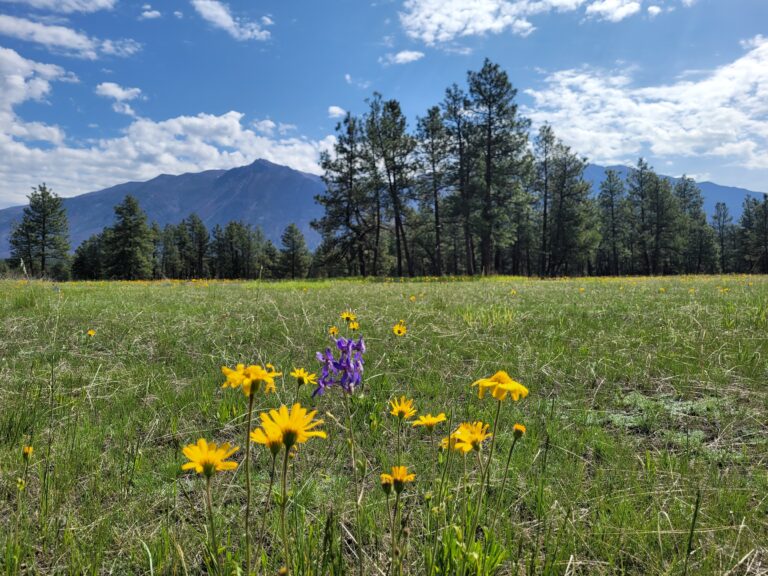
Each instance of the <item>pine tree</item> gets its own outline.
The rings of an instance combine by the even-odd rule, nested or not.
[[[105,240],[106,266],[108,277],[114,279],[134,280],[152,278],[152,264],[153,244],[151,232],[147,222],[147,216],[141,209],[137,200],[132,195],[127,195],[122,203],[115,207],[116,222],[110,229],[110,234]]]
[[[733,253],[732,246],[735,234],[734,231],[733,219],[726,204],[722,202],[718,202],[715,206],[715,212],[713,216],[712,225],[714,229],[719,247],[720,271],[726,273],[733,271],[732,263],[733,257]]]
[[[625,250],[626,232],[626,198],[624,184],[618,173],[613,170],[607,170],[605,180],[601,183],[598,198],[600,213],[601,251],[604,255],[604,260],[608,262],[607,271],[614,276],[624,273],[621,264]]]
[[[298,227],[292,223],[286,227],[281,237],[282,247],[279,262],[282,277],[293,279],[302,278],[306,277],[311,259],[311,254],[307,248],[304,236]]]
[[[68,222],[62,199],[43,183],[36,188],[28,195],[29,205],[24,208],[22,219],[12,230],[10,240],[11,258],[16,261],[23,261],[28,273],[37,276],[46,276],[57,270],[59,278],[67,273],[69,243],[68,238]]]
[[[93,235],[80,244],[75,251],[71,267],[72,275],[75,280],[97,280],[105,278],[104,251],[104,242],[105,232]]]

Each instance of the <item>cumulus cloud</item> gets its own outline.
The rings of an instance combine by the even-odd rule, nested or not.
[[[328,106],[328,117],[333,119],[338,118],[343,118],[346,114],[346,110],[340,107],[335,105]]]
[[[144,20],[161,18],[162,14],[159,10],[153,9],[151,5],[145,4],[142,8],[142,12],[139,19]]]
[[[401,25],[408,36],[424,42],[428,45],[444,45],[462,37],[479,36],[508,32],[526,37],[536,29],[530,18],[550,12],[571,12],[578,11],[590,17],[611,22],[617,22],[638,13],[641,9],[642,0],[405,0],[399,16]],[[696,0],[682,0],[683,5],[690,6]]]
[[[118,0],[3,0],[1,2],[23,4],[35,9],[40,9],[64,13],[71,13],[75,12],[90,13],[102,10],[111,10],[116,4]]]
[[[633,0],[598,0],[591,3],[586,9],[586,14],[613,22],[618,22],[639,12],[641,8],[640,2]]]
[[[69,55],[87,59],[95,60],[101,55],[129,56],[141,50],[141,44],[130,39],[110,40],[101,40],[91,37],[67,27],[59,25],[49,25],[23,18],[0,14],[0,35],[6,36],[29,42],[40,44],[54,51],[62,52]]]
[[[131,116],[135,116],[136,114],[132,107],[127,102],[141,97],[142,93],[139,88],[125,88],[113,82],[102,82],[96,88],[95,93],[100,96],[113,99],[113,110],[119,113]]]
[[[389,53],[379,59],[379,62],[385,65],[400,64],[405,64],[414,62],[421,59],[426,55],[422,52],[409,50],[405,50],[395,53],[396,54]]]
[[[318,163],[320,151],[331,150],[335,139],[331,136],[316,140],[299,137],[267,136],[249,128],[242,113],[234,111],[219,115],[203,114],[175,117],[160,121],[136,117],[118,137],[91,140],[86,143],[69,141],[61,127],[33,122],[24,122],[13,110],[24,102],[45,101],[56,82],[72,82],[78,79],[59,66],[31,61],[10,49],[0,48],[0,205],[24,204],[26,190],[43,180],[64,197],[99,189],[130,180],[150,179],[160,173],[176,174],[218,168],[224,169],[247,164],[259,157],[311,173],[321,173]],[[101,83],[96,92],[122,104],[142,98],[140,89],[123,87],[114,83]],[[291,125],[277,123],[277,134],[293,129]]]
[[[363,90],[369,88],[372,83],[368,80],[363,80],[358,78],[354,78],[351,74],[347,73],[344,76],[345,82],[350,85],[355,86]]]
[[[192,5],[201,17],[214,26],[227,32],[235,39],[240,41],[253,40],[267,40],[270,36],[270,31],[264,30],[258,22],[251,21],[233,16],[228,5],[217,0],[191,0]]]
[[[550,122],[567,143],[597,162],[610,163],[631,161],[646,150],[657,156],[706,156],[718,158],[735,166],[751,169],[768,169],[768,39],[757,36],[742,44],[749,50],[733,62],[697,75],[695,80],[682,78],[673,83],[653,86],[637,86],[630,72],[602,70],[587,67],[560,71],[547,75],[544,89],[526,91],[535,104],[524,111],[537,124]]]

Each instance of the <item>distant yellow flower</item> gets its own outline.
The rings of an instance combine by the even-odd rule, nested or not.
[[[696,292],[695,288],[689,288],[688,292],[690,293],[688,294],[694,294]]]
[[[661,286],[658,290],[659,293],[662,294],[666,293],[666,288],[662,287]]]
[[[29,461],[33,454],[34,450],[33,446],[29,445],[30,446],[23,446],[22,452],[22,456],[25,461]]]
[[[416,302],[417,298],[415,295],[411,295],[409,298],[409,301],[412,302]]]
[[[418,426],[422,426],[426,427],[431,432],[437,424],[446,421],[446,417],[445,413],[441,413],[436,416],[433,416],[430,414],[420,416],[417,420],[412,423],[412,426],[416,427]]]
[[[328,330],[328,332],[330,336],[334,337],[338,336],[339,332],[339,329],[334,325],[335,326],[331,326]]]
[[[226,460],[240,448],[238,447],[231,448],[229,443],[225,443],[220,446],[212,442],[208,443],[205,439],[201,438],[196,443],[188,445],[183,448],[183,454],[191,461],[182,465],[182,470],[188,470],[193,469],[199,474],[203,474],[209,478],[217,471],[231,470],[237,468],[237,462]]]
[[[90,337],[91,337],[95,336],[96,332],[94,329],[90,329],[85,333]]]
[[[417,411],[413,405],[413,400],[409,399],[402,395],[399,399],[394,399],[390,401],[390,405],[391,409],[390,414],[401,419],[409,419],[415,415]]]
[[[250,440],[255,443],[261,444],[267,447],[274,457],[279,452],[283,444],[282,432],[275,425],[269,425],[265,427],[263,426],[251,431],[250,436]]]
[[[356,321],[357,317],[356,316],[352,311],[348,310],[341,312],[340,317],[341,319],[348,323]]]
[[[514,296],[517,295],[517,291],[515,289],[511,289],[510,291],[510,295]]]
[[[401,320],[396,324],[392,328],[394,334],[399,337],[405,336],[407,332],[407,328],[403,320]]]
[[[505,371],[498,371],[493,376],[475,381],[471,386],[478,386],[478,395],[482,400],[486,388],[491,388],[492,397],[500,401],[504,400],[508,395],[515,401],[527,397],[529,392],[527,388],[521,384],[511,379]]]
[[[315,385],[316,383],[317,375],[314,373],[308,373],[305,369],[301,368],[295,368],[290,374],[290,376],[295,378],[299,386],[310,384]]]
[[[226,382],[222,386],[222,388],[230,387],[235,388],[241,387],[245,396],[249,396],[253,393],[254,383],[258,389],[259,384],[263,383],[265,393],[270,392],[276,392],[274,377],[283,375],[279,372],[276,372],[272,364],[268,364],[264,367],[257,365],[251,365],[246,367],[244,364],[238,364],[234,370],[224,366],[220,368],[226,378]]]
[[[355,331],[359,330],[360,326],[359,322],[355,320],[348,322],[348,328],[353,331]]]
[[[406,483],[413,482],[415,479],[415,474],[411,473],[409,474],[406,466],[392,466],[390,474],[382,473],[380,476],[382,486],[386,492],[387,490],[385,486],[389,485],[394,487],[395,492],[399,494],[404,488]]]
[[[579,289],[579,293],[583,293],[585,292],[585,288],[584,287],[580,287]]]
[[[455,439],[455,449],[468,454],[471,450],[479,451],[484,441],[492,436],[488,431],[489,425],[478,421],[469,423],[462,423],[451,436]]]
[[[278,410],[273,409],[268,412],[262,412],[260,416],[265,435],[274,437],[279,431],[282,438],[282,443],[288,450],[296,444],[303,443],[313,437],[326,438],[326,432],[312,429],[322,424],[324,420],[314,420],[317,410],[309,412],[298,403],[294,403],[289,413],[288,407],[282,404]]]
[[[526,427],[522,424],[516,423],[513,427],[513,434],[515,438],[519,438],[523,436],[526,432]]]

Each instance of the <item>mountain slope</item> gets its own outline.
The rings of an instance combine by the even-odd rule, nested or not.
[[[113,223],[115,206],[128,194],[135,196],[151,221],[155,221],[162,226],[168,223],[177,223],[192,213],[197,213],[210,230],[216,224],[224,225],[231,220],[240,220],[261,227],[267,237],[278,244],[283,229],[294,221],[306,236],[308,244],[314,248],[320,237],[310,227],[311,220],[320,216],[323,210],[314,202],[314,197],[325,189],[320,177],[298,171],[263,160],[258,160],[249,165],[228,170],[213,170],[176,176],[162,175],[145,182],[130,182],[63,200],[70,224],[70,242],[73,249],[87,238]],[[8,238],[13,223],[21,218],[23,207],[12,207],[0,211],[0,258],[9,256]]]

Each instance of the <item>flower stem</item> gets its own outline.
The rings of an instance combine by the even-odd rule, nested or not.
[[[213,550],[214,561],[218,564],[218,544],[216,536],[211,493],[211,476],[207,476],[206,481],[206,496],[211,532],[211,542]]]
[[[283,464],[281,482],[281,532],[284,545],[285,565],[290,571],[290,553],[288,540],[287,536],[285,515],[287,503],[287,474],[290,449],[286,447]]]
[[[361,483],[358,479],[358,473],[352,421],[352,415],[350,403],[350,396],[348,393],[344,395],[347,415],[347,428],[349,439],[351,454],[351,459],[355,489],[355,500],[356,526],[356,542],[358,561],[358,575],[363,576],[362,534],[362,527],[360,509],[360,499],[362,495]]]
[[[246,576],[250,576],[251,572],[250,541],[250,516],[251,494],[250,461],[250,443],[249,438],[252,419],[253,400],[254,400],[253,390],[251,390],[251,394],[249,394],[247,423],[245,433],[245,466],[246,488],[245,534]]]
[[[397,436],[397,440],[396,461],[396,465],[400,467],[401,460],[400,456],[401,452],[401,435],[402,417],[398,417]]]
[[[391,539],[392,554],[391,563],[391,571],[392,575],[396,574],[396,565],[399,569],[399,557],[397,549],[398,538],[397,535],[400,493],[398,492],[396,495],[392,516]]]
[[[276,454],[273,454],[272,459],[272,464],[270,473],[269,486],[267,492],[267,497],[265,502],[265,506],[263,511],[261,524],[258,532],[256,558],[257,562],[261,549],[268,512],[268,508],[272,493],[276,467]]]

